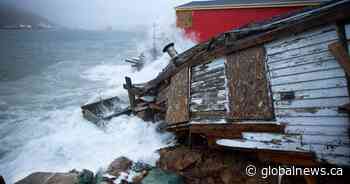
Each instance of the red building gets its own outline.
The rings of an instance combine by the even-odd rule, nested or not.
[[[176,9],[177,23],[177,27],[183,28],[187,36],[199,42],[205,41],[223,32],[237,28],[252,22],[265,20],[275,16],[309,6],[317,6],[326,0],[247,0],[215,0],[213,1],[196,1],[181,5],[175,8]]]

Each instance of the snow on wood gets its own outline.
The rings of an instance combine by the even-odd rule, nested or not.
[[[301,135],[291,135],[272,133],[257,133],[247,132],[243,132],[242,134],[242,138],[251,141],[270,142],[292,142],[301,143],[302,137]]]
[[[310,151],[308,147],[299,143],[282,143],[284,144],[278,143],[271,143],[254,141],[233,139],[220,139],[215,142],[219,145],[236,148],[240,148],[257,149],[277,150],[282,151],[291,151],[302,152],[306,152]]]

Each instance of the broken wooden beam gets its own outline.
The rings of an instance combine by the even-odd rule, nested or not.
[[[343,111],[347,113],[350,113],[350,103],[343,105],[337,108],[341,111]]]
[[[329,45],[328,46],[329,50],[336,59],[338,62],[343,68],[345,72],[349,77],[350,75],[350,57],[346,49],[343,45],[343,44],[339,42],[336,42]]]
[[[131,91],[132,87],[132,85],[131,78],[126,76],[125,78],[126,84],[125,83],[124,88],[128,90],[129,101],[130,105],[130,109],[133,111],[134,111],[135,105],[135,94]]]

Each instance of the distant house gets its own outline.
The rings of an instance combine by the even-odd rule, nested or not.
[[[129,94],[133,94],[132,107],[134,113],[142,117],[153,116],[153,120],[164,120],[167,124],[167,130],[174,132],[179,137],[184,137],[191,141],[196,134],[206,138],[209,145],[232,149],[236,151],[250,151],[259,155],[262,159],[284,164],[311,166],[325,163],[341,166],[350,166],[350,151],[349,124],[350,102],[349,93],[350,57],[348,52],[350,36],[350,0],[343,0],[329,2],[319,7],[280,17],[225,32],[206,42],[197,45],[178,55],[172,48],[172,44],[165,48],[173,56],[168,65],[156,78],[142,85],[129,85]],[[148,96],[154,96],[152,103],[143,99]]]
[[[201,42],[206,41],[216,35],[223,32],[240,27],[253,21],[259,21],[269,19],[269,18],[310,6],[317,6],[325,0],[279,0],[281,1],[273,0],[215,0],[211,1],[195,1],[176,7],[177,27],[182,28],[188,36],[197,41]]]

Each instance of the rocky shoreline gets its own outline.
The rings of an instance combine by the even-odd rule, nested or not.
[[[106,170],[101,170],[94,174],[93,172],[88,170],[78,171],[74,170],[64,173],[35,172],[14,184],[112,184],[116,183],[127,184],[160,184],[164,183],[175,184],[234,184],[279,183],[278,176],[270,176],[264,179],[261,174],[250,176],[246,175],[246,167],[253,164],[257,170],[270,166],[278,166],[271,163],[266,163],[258,159],[252,154],[220,149],[208,149],[208,147],[202,147],[192,148],[184,146],[175,146],[164,148],[159,150],[160,158],[155,167],[139,162],[134,162],[125,157],[120,157],[116,159],[110,164]],[[346,180],[346,172],[343,176],[339,176],[333,177],[325,176],[314,178],[320,183],[344,183]],[[281,184],[303,183],[307,183],[302,176],[283,176]]]

